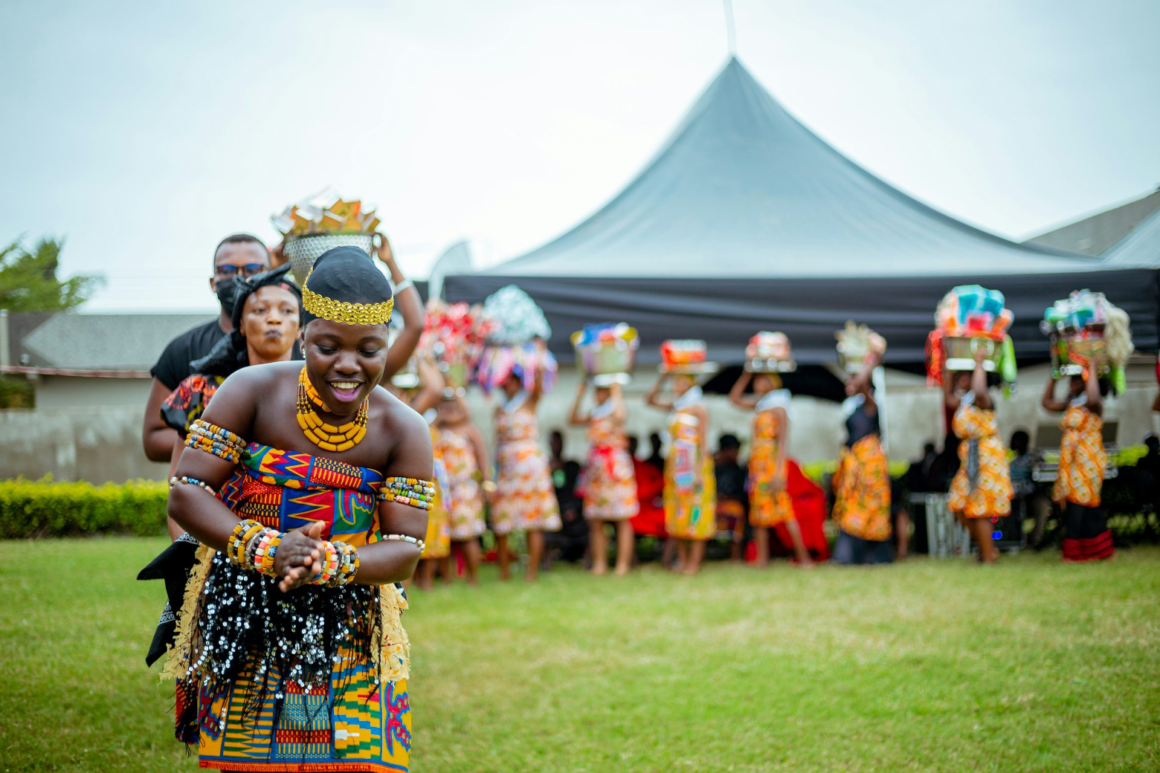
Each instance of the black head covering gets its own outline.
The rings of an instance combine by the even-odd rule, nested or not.
[[[351,246],[340,246],[327,251],[317,259],[305,283],[305,287],[309,292],[337,302],[376,305],[392,300],[393,294],[390,283],[364,250]],[[304,326],[318,317],[306,310],[304,314]]]
[[[278,268],[249,277],[236,276],[228,280],[236,285],[236,299],[232,314],[233,331],[219,340],[207,355],[190,363],[191,372],[204,375],[228,376],[237,370],[248,365],[248,354],[244,336],[240,333],[245,304],[248,297],[262,287],[278,286],[291,292],[298,300],[301,325],[302,321],[302,294],[300,289],[286,277],[292,266],[287,264]]]

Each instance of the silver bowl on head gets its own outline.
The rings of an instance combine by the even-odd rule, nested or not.
[[[352,246],[360,248],[370,257],[374,249],[375,234],[358,232],[320,232],[287,237],[284,252],[289,261],[298,284],[303,286],[317,259],[323,254],[331,249],[342,246]]]

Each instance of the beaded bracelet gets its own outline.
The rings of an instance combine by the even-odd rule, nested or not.
[[[340,554],[340,561],[337,574],[332,581],[332,586],[336,587],[348,584],[352,581],[360,566],[360,559],[354,546],[347,543],[337,542],[334,545]]]
[[[191,423],[185,442],[186,447],[194,448],[210,453],[234,464],[238,464],[246,444],[244,440],[231,431],[198,419]]]
[[[412,506],[420,509],[429,510],[432,506],[435,496],[435,486],[433,482],[414,478],[392,477],[385,480],[379,492],[379,500]]]
[[[196,485],[206,491],[212,496],[216,496],[215,490],[203,481],[185,476],[173,477],[169,479],[169,488],[171,489],[180,484]]]
[[[243,568],[259,572],[268,576],[278,576],[274,570],[274,555],[283,535],[275,529],[269,528],[254,520],[249,519],[239,521],[227,539],[225,554],[231,562]]]
[[[412,544],[418,548],[421,554],[425,549],[425,541],[408,535],[398,534],[390,534],[383,537],[384,541],[400,541]]]

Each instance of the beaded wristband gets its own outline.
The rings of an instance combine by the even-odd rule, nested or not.
[[[354,546],[347,543],[333,543],[341,555],[338,573],[332,582],[333,587],[345,585],[353,581],[360,565],[360,559]]]
[[[239,521],[227,539],[225,554],[231,562],[245,569],[259,572],[268,576],[277,576],[274,570],[274,555],[283,535],[275,529],[269,528],[254,520],[249,519]]]
[[[171,489],[180,484],[196,485],[206,491],[212,496],[216,496],[215,490],[203,481],[185,476],[173,477],[169,479],[169,488]]]
[[[390,534],[383,537],[384,541],[400,541],[409,543],[417,547],[421,554],[425,549],[425,541],[408,535],[398,534]]]
[[[432,506],[435,495],[435,486],[433,482],[414,478],[392,477],[386,479],[380,489],[379,500],[411,506],[428,511]]]

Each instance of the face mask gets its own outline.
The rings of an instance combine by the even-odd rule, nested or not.
[[[222,309],[228,314],[232,315],[240,288],[238,283],[235,278],[229,278],[218,281],[215,292]]]

